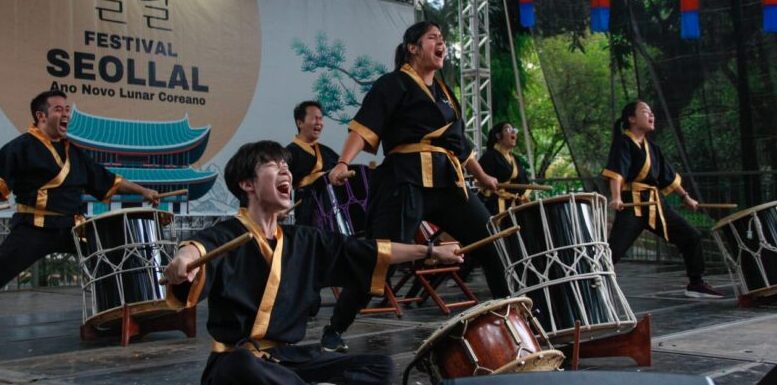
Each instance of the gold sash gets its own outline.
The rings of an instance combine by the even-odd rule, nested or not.
[[[649,191],[649,195],[648,202],[655,202],[655,204],[649,206],[648,221],[650,228],[656,229],[656,212],[662,223],[664,237],[668,242],[668,233],[662,206],[659,197],[659,192],[658,187],[638,182],[632,182],[623,184],[623,191],[632,191],[632,202],[636,204],[642,203],[641,196],[641,191]],[[642,207],[637,205],[633,207],[636,217],[642,217]]]
[[[431,144],[431,140],[435,139],[441,136],[453,123],[449,123],[444,126],[426,135],[422,138],[420,143],[413,143],[398,145],[390,151],[390,154],[401,153],[419,153],[421,161],[422,186],[427,188],[434,187],[432,155],[433,152],[445,154],[456,172],[457,178],[456,185],[463,190],[466,198],[468,199],[468,192],[466,187],[461,163],[453,152],[442,147],[436,146]]]

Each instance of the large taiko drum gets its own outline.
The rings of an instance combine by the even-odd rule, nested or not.
[[[508,210],[491,218],[488,224],[489,231],[493,234],[519,224],[521,231],[497,241],[497,249],[505,268],[505,273],[511,295],[517,296],[524,295],[532,299],[538,312],[537,316],[552,342],[565,343],[573,341],[576,321],[580,322],[581,338],[593,338],[630,331],[636,324],[636,319],[623,293],[617,284],[609,246],[606,240],[606,199],[601,195],[593,193],[579,193],[537,200]]]
[[[551,371],[559,368],[564,359],[564,354],[551,348],[543,349],[534,334],[542,335],[539,324],[530,322],[532,301],[524,296],[504,299],[487,301],[469,309],[450,319],[434,332],[420,347],[415,354],[418,367],[430,376],[432,383],[436,383],[442,379],[527,371]]]
[[[313,221],[315,226],[329,231],[338,232],[349,235],[361,235],[365,228],[367,207],[369,194],[368,175],[371,170],[366,165],[350,165],[349,170],[354,171],[356,175],[346,180],[342,186],[335,186],[330,183],[327,174],[317,179],[312,186],[312,196],[315,208]]]
[[[767,296],[777,293],[777,200],[737,212],[720,220],[712,229],[712,233],[721,251],[733,281],[738,295]]]
[[[137,318],[159,315],[174,311],[165,304],[165,287],[159,284],[164,267],[169,263],[175,250],[175,245],[168,227],[174,216],[170,213],[154,209],[136,208],[109,212],[92,218],[73,228],[73,234],[78,254],[84,305],[83,316],[83,323],[99,329],[114,327],[122,317],[125,305],[130,306],[130,313]]]

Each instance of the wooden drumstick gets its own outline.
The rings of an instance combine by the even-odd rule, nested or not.
[[[254,235],[249,232],[247,232],[214,249],[195,260],[187,264],[186,269],[187,273],[203,265],[227,252],[232,250],[240,246],[253,239]],[[159,282],[160,284],[165,285],[167,284],[167,279],[163,277]]]
[[[520,230],[520,226],[517,225],[501,231],[495,234],[475,242],[471,244],[459,249],[456,253],[457,255],[461,255],[469,253],[474,250],[498,239],[514,234]]]
[[[551,191],[553,187],[549,185],[529,184],[503,183],[498,183],[496,187],[500,188],[519,189],[534,190]]]
[[[188,194],[188,189],[178,189],[180,190],[169,191],[171,192],[160,193],[159,196],[160,199],[167,197]]]
[[[284,216],[288,216],[289,214],[290,213],[302,203],[302,199],[301,199],[295,202],[290,208],[284,211],[282,215]]]
[[[639,207],[646,206],[652,206],[657,205],[657,202],[651,202],[647,201],[649,202],[629,203],[625,203],[623,204],[623,208],[637,207],[638,205]]]
[[[0,210],[4,210],[10,208],[10,204],[8,203],[2,203],[4,204],[0,204]]]
[[[350,170],[348,171],[340,174],[335,178],[339,181],[344,181],[355,176],[356,174],[357,173],[353,170]]]
[[[731,209],[736,208],[739,206],[737,204],[729,203],[700,203],[696,206],[699,208],[720,209]]]

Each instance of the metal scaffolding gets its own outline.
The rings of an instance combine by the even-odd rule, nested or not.
[[[490,65],[489,8],[489,0],[459,0],[459,31],[461,38],[461,53],[460,57],[461,73],[461,101],[462,109],[465,119],[465,133],[475,146],[475,150],[478,156],[482,153],[483,138],[492,127]]]

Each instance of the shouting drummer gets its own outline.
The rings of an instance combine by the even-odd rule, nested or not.
[[[306,226],[278,225],[278,215],[289,209],[292,177],[287,164],[290,153],[276,142],[261,141],[243,145],[227,163],[224,176],[228,189],[239,199],[241,207],[236,216],[197,233],[191,240],[183,242],[164,274],[173,285],[168,300],[174,305],[192,304],[208,297],[208,331],[213,338],[212,350],[201,379],[202,384],[301,384],[313,382],[343,382],[349,384],[390,384],[394,365],[389,357],[380,355],[352,355],[321,351],[314,345],[296,346],[304,336],[310,307],[316,305],[320,288],[330,286],[343,286],[351,290],[380,295],[383,291],[388,264],[400,263],[428,257],[447,263],[461,262],[462,258],[456,255],[457,245],[436,246],[429,249],[422,245],[408,245],[378,240],[363,240]],[[187,266],[201,256],[248,231],[255,239],[207,262],[203,267],[187,273]]]
[[[703,281],[704,263],[701,242],[701,234],[666,204],[660,193],[667,195],[674,192],[680,195],[684,205],[693,210],[697,209],[698,204],[681,185],[681,179],[664,157],[659,147],[648,138],[648,134],[654,131],[654,116],[649,105],[641,100],[627,104],[623,109],[620,117],[613,125],[613,137],[606,168],[602,172],[603,177],[608,178],[611,195],[610,207],[617,211],[608,242],[612,250],[613,261],[617,263],[635,240],[645,228],[658,235],[678,247],[684,259],[687,274],[690,281],[685,291],[685,296],[693,298],[723,298],[722,294]],[[623,202],[634,203],[633,207],[625,207]],[[641,206],[643,202],[650,205]]]
[[[294,108],[293,114],[298,133],[286,148],[291,154],[289,165],[294,181],[295,199],[302,202],[295,210],[295,225],[313,225],[314,203],[312,187],[315,181],[337,164],[338,154],[329,147],[318,142],[324,127],[323,115],[321,105],[315,101],[303,101]]]
[[[83,214],[81,197],[85,192],[101,200],[108,200],[116,191],[139,194],[156,205],[160,195],[155,191],[138,185],[108,171],[67,140],[67,133],[70,110],[65,93],[58,90],[49,90],[41,93],[31,101],[31,111],[33,122],[28,131],[6,144],[0,151],[0,200],[8,200],[13,190],[17,209],[10,222],[11,231],[0,247],[0,287],[4,286],[15,276],[41,258],[53,252],[75,253],[75,247],[70,230]]]

